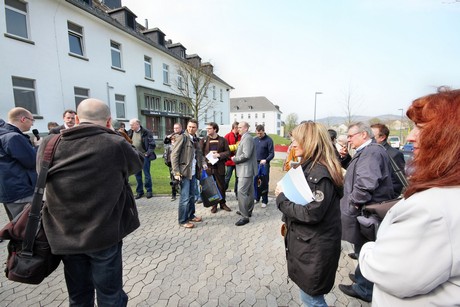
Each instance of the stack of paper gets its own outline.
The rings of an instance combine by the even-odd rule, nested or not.
[[[286,197],[291,201],[297,204],[306,205],[314,200],[313,194],[307,182],[305,177],[301,166],[295,168],[291,168],[281,180],[279,183],[281,186]]]

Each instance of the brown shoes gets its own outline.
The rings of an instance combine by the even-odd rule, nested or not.
[[[202,218],[197,216],[195,217],[194,218],[189,221],[191,222],[202,222]]]
[[[180,224],[181,227],[188,228],[194,228],[195,225],[192,223],[183,223],[185,224]]]
[[[211,209],[211,213],[215,214],[217,211],[217,205],[213,205]]]
[[[233,211],[225,204],[221,204],[220,206],[222,210],[224,210],[228,212],[229,212]]]

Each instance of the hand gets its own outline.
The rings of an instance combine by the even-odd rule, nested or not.
[[[207,164],[204,164],[203,167],[204,170],[207,170],[208,168]]]
[[[180,182],[181,180],[181,176],[180,175],[176,175],[175,177],[174,175],[174,179]]]
[[[259,161],[261,162],[259,163],[262,165],[264,165],[268,162],[264,159]]]
[[[283,190],[281,184],[278,182],[275,189],[275,196],[278,196],[281,192],[282,194]]]
[[[234,161],[234,157],[235,159],[234,155],[232,158],[231,156],[231,160]]]
[[[346,146],[342,146],[339,152],[340,156],[343,157],[347,155],[348,154],[348,150]]]
[[[213,158],[215,159],[217,159],[221,156],[217,153],[213,153]]]

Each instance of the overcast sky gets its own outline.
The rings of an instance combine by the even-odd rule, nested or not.
[[[405,110],[415,98],[434,92],[437,86],[444,85],[460,88],[460,2],[451,0],[213,0],[122,0],[123,5],[131,9],[137,16],[137,22],[143,24],[146,18],[150,28],[159,27],[174,43],[181,42],[187,49],[187,54],[198,54],[204,62],[213,63],[216,74],[235,88],[231,93],[231,98],[251,96],[264,96],[280,107],[284,117],[290,113],[297,113],[300,120],[313,118],[315,92],[324,92],[317,96],[317,118],[345,115],[346,96],[351,95],[352,114],[374,116],[385,114],[401,115],[400,108]]]

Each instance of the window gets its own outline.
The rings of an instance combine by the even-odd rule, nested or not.
[[[116,114],[116,117],[119,118],[125,118],[125,95],[115,94],[116,113]]]
[[[156,96],[153,96],[145,95],[145,108],[148,110],[154,110],[159,111],[160,109],[160,97]]]
[[[244,115],[242,113],[241,115],[241,119],[244,119]]]
[[[184,88],[184,82],[183,78],[182,73],[183,72],[179,71],[178,76],[178,89],[183,90]]]
[[[164,98],[164,111],[170,112],[174,112],[177,101],[173,99],[170,99]]]
[[[17,0],[5,0],[5,9],[6,29],[7,33],[16,36],[21,37],[25,39],[29,39],[28,28],[27,3]]]
[[[248,114],[248,117],[246,118],[250,119],[251,118],[251,114]]]
[[[67,23],[68,27],[69,47],[70,53],[82,56],[84,56],[83,34],[83,29],[82,27],[68,21]]]
[[[89,98],[89,89],[74,87],[75,103],[76,109],[77,109],[80,102],[88,98]]]
[[[13,90],[15,105],[17,107],[22,107],[28,110],[33,114],[37,114],[37,107],[35,91],[35,80],[18,77],[12,77]]]
[[[121,69],[122,68],[121,55],[121,45],[115,42],[111,41],[111,49],[112,67],[113,67]]]
[[[213,84],[212,88],[213,94],[213,99],[216,99],[216,88]]]
[[[265,118],[265,113],[262,113],[262,118]]]
[[[220,101],[223,101],[223,89],[220,89]]]
[[[169,85],[169,65],[168,65],[164,63],[163,64],[163,83]]]
[[[144,64],[145,74],[145,78],[152,79],[152,67],[151,58],[147,56],[144,56]]]
[[[258,113],[255,113],[255,117],[257,120],[258,116]]]

